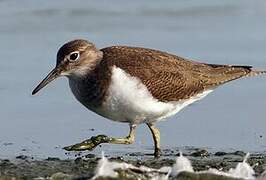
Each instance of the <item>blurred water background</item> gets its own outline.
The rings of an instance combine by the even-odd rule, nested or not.
[[[77,38],[84,38],[93,42],[100,48],[112,45],[124,45],[148,47],[165,51],[185,57],[209,63],[251,65],[266,70],[266,0],[223,0],[187,0],[171,1],[149,0],[126,1],[122,0],[112,1],[89,1],[77,0],[73,1],[45,0],[0,0],[0,116],[0,158],[13,157],[22,154],[28,154],[39,157],[55,156],[66,158],[62,146],[75,143],[97,134],[106,134],[119,137],[128,134],[128,126],[107,120],[89,111],[76,101],[70,91],[66,78],[61,78],[52,83],[35,97],[31,97],[31,91],[44,76],[54,67],[57,50],[64,42]],[[266,77],[261,76],[237,81],[228,84],[219,88],[205,99],[185,109],[177,115],[164,122],[157,124],[161,131],[162,148],[206,147],[211,149],[228,150],[235,149],[256,152],[264,152],[266,148],[266,111]],[[142,151],[148,151],[152,149],[153,144],[149,129],[142,124],[138,129],[135,144],[127,146],[121,145],[104,145],[93,152],[98,153],[102,150],[111,153]]]

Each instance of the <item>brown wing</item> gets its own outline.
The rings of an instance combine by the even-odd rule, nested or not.
[[[238,66],[216,65],[200,63],[192,61],[160,51],[143,48],[118,46],[101,49],[104,53],[103,61],[107,64],[108,67],[116,66],[122,69],[131,75],[139,78],[147,87],[153,96],[161,101],[167,102],[168,101],[177,101],[182,99],[186,99],[203,91],[209,89],[214,88],[219,85],[246,75],[251,72],[251,67],[247,66]]]

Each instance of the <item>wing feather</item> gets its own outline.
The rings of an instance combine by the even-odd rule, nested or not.
[[[140,79],[154,97],[161,101],[175,101],[187,99],[206,90],[212,89],[222,84],[244,76],[247,76],[253,72],[250,66],[238,66],[220,65],[200,63],[164,52],[145,48],[121,46],[115,46],[102,49],[104,55],[103,57],[103,61],[109,68],[116,66],[122,69],[131,75]]]

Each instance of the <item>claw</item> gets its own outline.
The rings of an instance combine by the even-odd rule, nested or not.
[[[97,146],[102,143],[106,143],[109,142],[110,138],[109,138],[105,135],[97,135],[99,136],[94,136],[89,139],[86,140],[80,143],[79,143],[69,146],[62,148],[67,151],[77,151],[92,150]]]

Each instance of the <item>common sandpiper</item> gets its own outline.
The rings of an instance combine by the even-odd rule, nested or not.
[[[146,48],[123,46],[113,46],[99,49],[92,43],[86,40],[78,39],[66,43],[58,50],[57,57],[56,66],[38,86],[32,92],[33,95],[57,77],[64,76],[68,77],[70,89],[78,101],[90,110],[108,119],[118,122],[128,123],[130,128],[128,136],[121,138],[115,138],[104,135],[95,136],[80,143],[63,148],[68,151],[76,151],[91,150],[101,143],[126,144],[130,144],[134,142],[135,133],[136,127],[140,124],[145,123],[149,128],[152,134],[154,142],[154,156],[159,157],[161,153],[160,146],[160,131],[154,126],[157,122],[172,116],[188,105],[200,100],[219,86],[233,80],[243,77],[252,76],[266,73],[266,71],[253,70],[251,66],[222,65],[202,63],[186,59],[175,55],[160,51]]]

